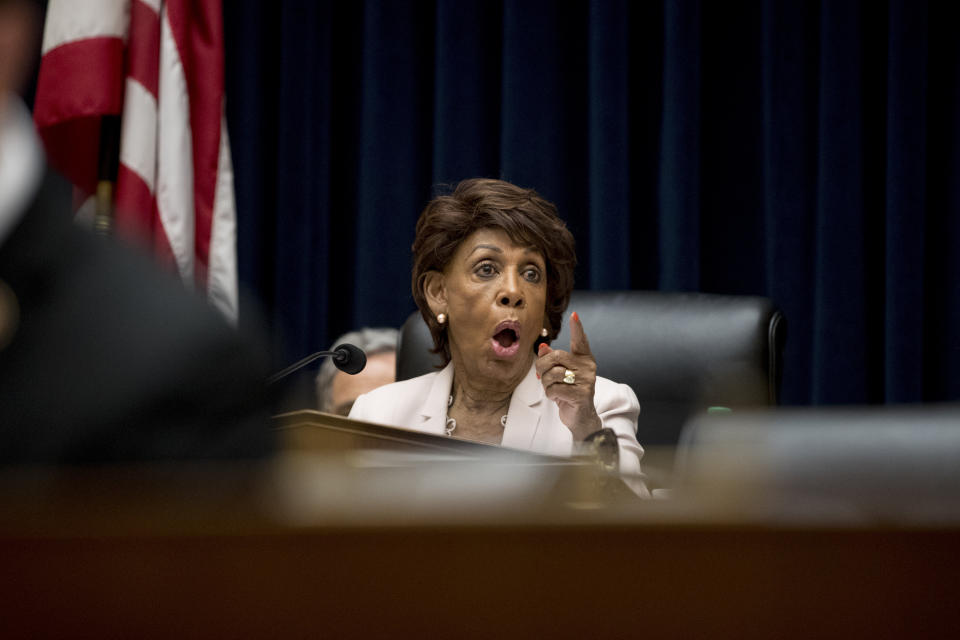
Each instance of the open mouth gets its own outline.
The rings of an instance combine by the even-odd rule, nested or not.
[[[520,326],[518,322],[514,321],[504,321],[497,325],[495,332],[491,339],[491,344],[495,354],[499,357],[513,357],[519,350],[519,344]]]

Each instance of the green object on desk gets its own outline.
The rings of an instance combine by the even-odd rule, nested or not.
[[[733,410],[728,407],[720,406],[711,406],[707,408],[707,414],[732,414]]]

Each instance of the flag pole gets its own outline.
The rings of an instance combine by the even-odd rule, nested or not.
[[[95,232],[101,235],[110,235],[113,229],[114,195],[119,165],[120,115],[106,115],[101,118],[100,140],[98,156],[98,179],[95,197],[95,211],[93,227]]]

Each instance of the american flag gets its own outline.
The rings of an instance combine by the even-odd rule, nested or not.
[[[184,281],[205,291],[210,301],[234,322],[237,315],[236,217],[231,158],[224,111],[224,63],[221,0],[50,0],[43,36],[42,56],[33,116],[46,148],[50,163],[89,195],[96,187],[102,116],[120,116],[120,148],[115,200],[115,225],[119,234],[148,242],[159,259],[177,267]]]

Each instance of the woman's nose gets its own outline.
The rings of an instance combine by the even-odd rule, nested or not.
[[[504,280],[504,288],[499,297],[499,303],[504,306],[519,307],[523,305],[523,297],[521,291],[518,274],[511,273],[506,276]]]

